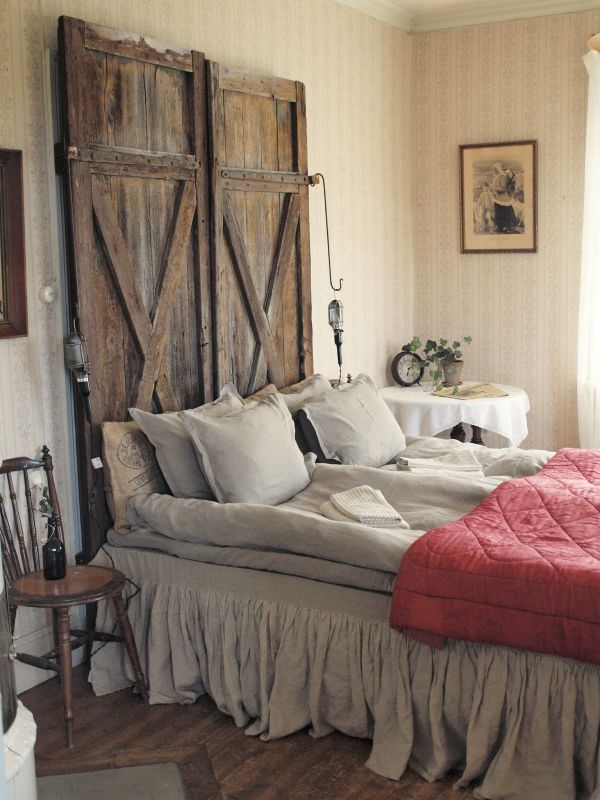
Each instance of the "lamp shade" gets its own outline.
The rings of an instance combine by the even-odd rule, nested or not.
[[[328,309],[328,318],[329,324],[334,331],[343,329],[343,307],[341,302],[334,298],[329,304]]]

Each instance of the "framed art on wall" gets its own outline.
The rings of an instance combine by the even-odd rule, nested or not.
[[[537,191],[536,186],[537,154],[537,142],[532,140],[518,142],[466,145],[460,145],[461,250],[465,253],[537,252]]]
[[[22,152],[15,150],[0,150],[0,338],[12,338],[27,335],[27,314],[26,291],[22,163]]]

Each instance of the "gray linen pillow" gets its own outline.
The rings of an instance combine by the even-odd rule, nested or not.
[[[332,391],[324,394],[316,400],[304,405],[303,410],[314,429],[326,459],[338,459],[342,464],[380,467],[388,462],[405,449],[405,437],[392,413],[379,393],[375,384],[367,375],[361,374],[349,384],[344,384]]]
[[[155,448],[157,460],[166,481],[175,497],[203,499],[214,499],[214,495],[201,469],[191,437],[178,416],[178,412],[155,414],[130,407],[129,413]],[[222,416],[242,407],[243,402],[233,384],[227,384],[222,390],[218,399],[194,409],[195,414],[214,418]]]
[[[203,471],[217,499],[223,503],[233,502],[278,505],[304,489],[311,482],[303,456],[295,442],[293,420],[282,398],[276,393],[260,401],[249,404],[220,418],[209,417],[193,411],[180,412],[179,417],[191,436],[199,456]]]

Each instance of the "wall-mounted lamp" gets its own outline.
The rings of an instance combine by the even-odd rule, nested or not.
[[[315,185],[322,181],[323,188],[324,210],[326,231],[329,277],[330,286],[334,294],[333,300],[329,303],[328,310],[328,321],[334,332],[334,340],[337,351],[337,359],[339,367],[339,377],[341,383],[341,379],[343,360],[342,353],[343,331],[343,304],[337,299],[336,294],[341,290],[343,282],[343,278],[339,278],[339,285],[336,287],[333,282],[332,275],[327,203],[325,179],[323,173],[315,173],[312,179],[311,185]]]

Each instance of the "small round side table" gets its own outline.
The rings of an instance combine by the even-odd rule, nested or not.
[[[55,648],[43,657],[18,654],[17,658],[25,663],[58,672],[62,683],[67,746],[73,747],[72,666],[72,650],[84,644],[94,641],[115,641],[124,643],[133,669],[137,688],[144,702],[148,703],[148,694],[132,630],[122,595],[126,580],[125,575],[116,569],[94,566],[75,566],[67,568],[65,579],[58,580],[45,580],[42,570],[29,573],[13,582],[9,589],[9,601],[12,607],[24,606],[52,609],[55,623]],[[103,633],[92,631],[71,631],[69,621],[69,608],[110,598],[114,604],[121,635]]]
[[[523,388],[500,384],[493,384],[499,389],[505,392],[505,396],[488,398],[464,399],[437,396],[419,385],[410,387],[390,386],[380,389],[380,393],[406,435],[415,436],[434,436],[446,430],[452,430],[451,437],[465,441],[464,423],[470,424],[473,432],[472,443],[483,444],[481,430],[497,433],[507,439],[510,446],[518,447],[528,435],[527,414],[530,408],[529,398]],[[465,388],[472,382],[465,382]]]

